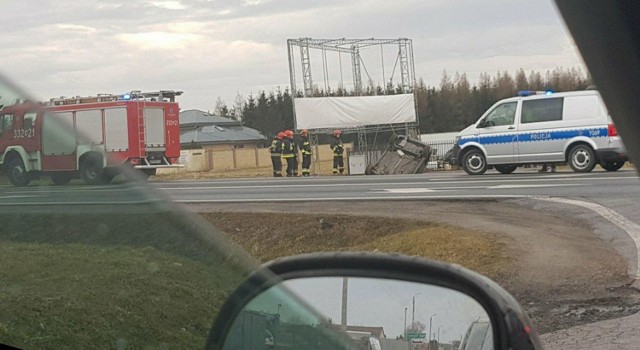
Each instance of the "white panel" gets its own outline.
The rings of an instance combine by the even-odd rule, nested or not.
[[[150,147],[163,147],[165,144],[165,132],[164,109],[158,108],[145,108],[144,112],[145,118],[145,135],[146,139],[145,144]]]
[[[101,110],[89,110],[85,111],[76,111],[76,136],[79,144],[103,144],[102,125],[102,114]]]
[[[413,94],[404,94],[400,95],[376,96],[300,98],[295,99],[296,125],[297,129],[311,129],[341,127],[353,127],[367,125],[395,124],[416,122],[416,118]]]
[[[105,118],[105,143],[107,152],[116,151],[126,151],[129,147],[129,139],[127,113],[126,108],[113,108],[104,110]]]
[[[42,135],[43,151],[43,155],[66,155],[75,153],[76,143],[73,121],[73,116],[72,112],[63,112],[61,113],[48,113],[44,115],[43,120],[43,137]]]
[[[563,120],[593,119],[598,117],[600,113],[600,109],[598,96],[594,95],[589,96],[569,96],[564,98],[563,115]]]

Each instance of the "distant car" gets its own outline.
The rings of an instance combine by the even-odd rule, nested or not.
[[[477,320],[472,323],[467,330],[458,350],[489,350],[493,348],[493,335],[491,326],[489,320]]]
[[[518,165],[548,163],[567,163],[575,172],[589,172],[598,164],[608,171],[618,170],[628,160],[625,149],[599,93],[593,90],[560,93],[527,91],[521,91],[518,96],[499,101],[493,106],[474,124],[461,131],[457,137],[453,150],[452,164],[459,165],[470,175],[482,175],[490,166],[505,174],[515,171]]]

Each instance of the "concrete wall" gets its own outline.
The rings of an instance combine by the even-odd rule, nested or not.
[[[240,148],[236,148],[234,144],[222,144],[206,145],[202,147],[205,149],[217,151],[229,151],[235,149],[254,149],[258,148],[258,144],[254,143],[240,143],[236,144],[239,145],[243,146]]]
[[[194,172],[213,171],[225,171],[245,169],[252,169],[262,167],[271,167],[270,153],[268,148],[228,148],[208,147],[203,149],[194,149],[182,150],[180,160],[181,164],[185,164],[185,169],[180,171]],[[314,155],[313,161],[331,161],[334,157],[329,145],[317,145],[313,147]],[[168,169],[166,170],[159,170],[159,174],[174,173],[177,171]],[[352,148],[353,144],[345,144],[345,158],[348,150]],[[345,166],[349,160],[345,159]]]

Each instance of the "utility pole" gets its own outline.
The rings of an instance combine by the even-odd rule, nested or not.
[[[436,314],[434,314],[430,316],[429,321],[429,341],[431,341],[431,338],[432,334],[431,336],[432,326],[432,320],[435,315],[436,317]]]
[[[343,331],[346,331],[347,327],[347,310],[348,288],[348,278],[344,276],[343,280],[342,297],[342,306],[341,321],[341,325],[343,329]]]
[[[412,320],[411,327],[413,327],[415,322],[415,297],[421,294],[422,293],[418,293],[414,295],[413,294],[412,303]]]
[[[405,307],[404,310],[404,335],[403,337],[406,342],[407,339],[407,324],[406,326],[407,318],[407,307]]]
[[[412,328],[415,322],[415,294],[412,299],[412,324],[411,322]]]

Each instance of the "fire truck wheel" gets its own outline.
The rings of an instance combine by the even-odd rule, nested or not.
[[[17,187],[27,186],[31,180],[30,176],[26,170],[24,165],[21,159],[16,158],[10,161],[8,168],[9,179],[12,184]]]
[[[51,175],[51,179],[54,184],[58,186],[64,185],[68,184],[71,180],[72,179],[72,175],[67,173],[57,173]]]
[[[101,160],[96,157],[90,157],[82,161],[80,169],[80,175],[84,182],[90,185],[97,185],[105,183],[104,172]]]

